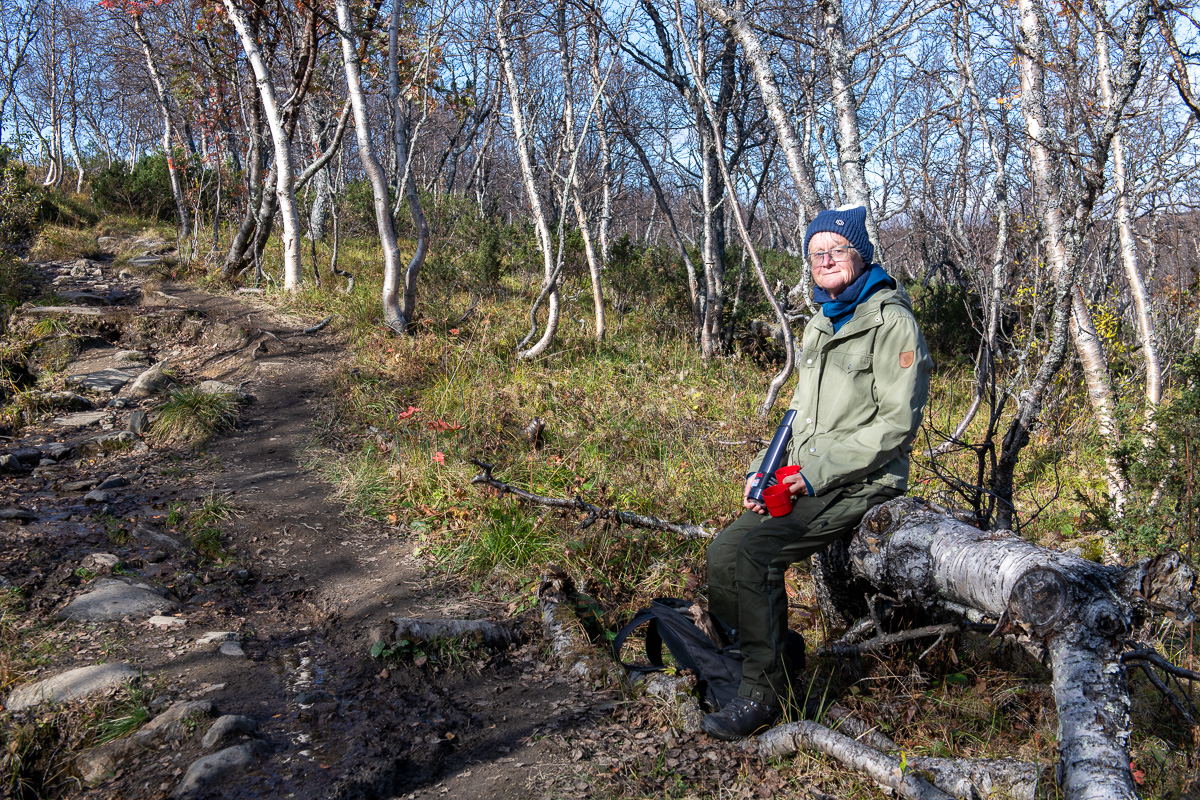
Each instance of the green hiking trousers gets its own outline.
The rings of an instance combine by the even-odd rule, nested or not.
[[[772,517],[747,511],[714,538],[707,550],[709,611],[737,632],[743,661],[743,676],[739,695],[757,702],[779,706],[781,696],[787,697],[790,676],[784,658],[788,610],[784,579],[787,568],[853,532],[868,510],[903,493],[898,489],[872,484],[849,484],[817,497],[805,496],[795,498],[792,513],[782,517]]]

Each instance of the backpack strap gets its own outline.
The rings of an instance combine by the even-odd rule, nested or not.
[[[651,609],[643,609],[636,614],[634,618],[617,633],[612,643],[613,654],[618,663],[630,670],[642,672],[661,671],[664,667],[662,657],[662,639],[659,633],[656,615]],[[642,625],[646,625],[646,655],[652,666],[648,667],[626,663],[620,656],[625,642],[630,634]]]

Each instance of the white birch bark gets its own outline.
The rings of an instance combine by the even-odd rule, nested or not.
[[[600,248],[601,264],[605,266],[609,265],[611,252],[610,231],[613,214],[612,179],[612,158],[610,136],[607,123],[608,115],[608,98],[604,90],[605,81],[601,75],[601,53],[598,21],[589,15],[587,26],[587,33],[589,45],[589,64],[592,89],[599,97],[598,117],[596,131],[600,152],[601,203],[597,234]]]
[[[725,188],[725,200],[728,204],[745,248],[744,252],[748,254],[765,295],[775,313],[783,335],[786,358],[784,366],[770,383],[765,399],[758,412],[759,419],[765,419],[774,404],[783,386],[794,370],[796,351],[793,332],[786,316],[771,287],[750,234],[743,210],[737,196],[736,186],[730,174],[724,154],[724,142],[716,121],[718,117],[713,103],[707,92],[701,92],[706,115],[711,127],[713,149]],[[685,51],[696,84],[701,84],[698,60]],[[681,37],[683,32],[680,24]]]
[[[281,111],[270,75],[255,37],[241,9],[234,0],[222,0],[228,16],[238,35],[243,51],[251,65],[273,143],[276,169],[276,194],[283,227],[281,237],[284,253],[284,288],[291,291],[299,288],[302,277],[300,226],[294,188],[295,176],[289,138],[284,128]]]
[[[395,332],[405,333],[409,320],[404,317],[399,304],[399,291],[401,276],[401,262],[393,219],[390,212],[387,181],[376,156],[370,133],[365,99],[363,95],[358,56],[358,45],[351,24],[348,0],[335,0],[345,73],[354,116],[360,157],[372,187],[376,222],[384,257],[383,287],[381,297],[385,323]]]
[[[846,41],[843,10],[841,0],[822,0],[821,4],[835,119],[838,165],[847,202],[867,209],[866,224],[868,233],[876,248],[877,261],[882,251],[877,222],[865,171],[865,164],[859,132],[858,103],[854,89],[853,66],[853,54]]]
[[[605,315],[600,261],[598,261],[593,243],[589,220],[585,212],[580,195],[581,187],[578,172],[574,167],[578,156],[572,91],[573,71],[571,60],[571,47],[567,37],[565,0],[557,0],[557,33],[559,44],[559,59],[564,88],[563,101],[563,118],[565,149],[571,162],[570,179],[564,190],[563,202],[567,203],[569,194],[583,243],[592,288],[596,341],[602,341],[605,336]],[[597,80],[596,87],[597,94],[602,92],[602,82]]]
[[[1048,651],[1059,718],[1058,740],[1064,797],[1068,800],[1136,800],[1127,748],[1129,735],[1128,696],[1118,652],[1134,618],[1129,600],[1148,588],[1173,582],[1145,576],[1146,564],[1127,570],[1096,564],[1080,557],[1035,546],[1007,532],[981,531],[938,512],[922,502],[902,497],[869,511],[848,549],[853,572],[906,603],[928,608],[945,601],[973,609],[999,621],[999,629],[1023,632],[1045,643]],[[1188,598],[1195,576],[1188,570],[1184,576]]]
[[[143,53],[163,119],[163,148],[167,162],[169,178],[179,220],[179,240],[187,238],[191,233],[189,216],[187,212],[181,183],[173,156],[174,134],[169,95],[163,78],[154,59],[150,41],[142,24],[140,14],[133,14],[132,19],[132,27],[142,47]]]
[[[518,353],[518,358],[529,359],[540,355],[548,348],[556,333],[559,322],[559,298],[551,234],[541,205],[532,164],[518,83],[515,74],[507,30],[507,0],[500,0],[497,5],[495,17],[500,60],[509,95],[512,120],[524,186],[529,202],[540,250],[543,254],[544,270],[543,294],[548,300],[548,315],[542,336],[534,345]],[[537,310],[536,304],[533,313]]]
[[[1113,136],[1113,189],[1116,195],[1115,221],[1118,229],[1121,259],[1130,293],[1142,348],[1143,361],[1146,372],[1145,384],[1146,414],[1145,431],[1153,430],[1153,413],[1161,399],[1161,368],[1158,355],[1158,346],[1149,292],[1142,277],[1130,208],[1130,194],[1127,183],[1126,155],[1122,133],[1119,129]],[[1113,78],[1108,46],[1107,20],[1098,19],[1095,36],[1101,97],[1105,111],[1111,114],[1114,110]]]
[[[400,188],[407,203],[416,231],[417,238],[414,253],[403,273],[403,298],[400,310],[403,321],[411,321],[415,315],[416,301],[416,278],[428,252],[431,238],[429,226],[425,217],[411,166],[411,140],[403,107],[403,100],[400,87],[398,58],[399,12],[394,8],[389,29],[388,65],[389,77],[389,92],[394,154],[397,165],[403,165]]]
[[[1079,255],[1068,244],[1063,215],[1063,182],[1057,154],[1050,144],[1056,138],[1049,128],[1044,86],[1045,32],[1045,11],[1039,0],[1017,0],[1023,46],[1019,54],[1023,110],[1028,135],[1030,159],[1046,234],[1046,253],[1054,272],[1058,275],[1071,268],[1068,263],[1076,261]],[[1093,325],[1090,312],[1080,290],[1076,286],[1071,295],[1071,335],[1083,369],[1087,391],[1100,434],[1111,450],[1119,440],[1119,433],[1113,415],[1113,391],[1102,343]],[[1119,514],[1124,505],[1128,489],[1128,481],[1121,463],[1110,454],[1105,458],[1110,493],[1114,508]]]

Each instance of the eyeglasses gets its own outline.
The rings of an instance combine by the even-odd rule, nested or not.
[[[814,266],[823,264],[826,257],[830,257],[835,261],[845,261],[850,259],[852,253],[856,252],[853,247],[843,246],[839,246],[827,251],[821,251],[809,253],[809,260]]]

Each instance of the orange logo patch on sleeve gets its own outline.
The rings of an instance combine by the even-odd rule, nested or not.
[[[910,367],[914,362],[915,350],[909,350],[899,353],[899,363],[900,367],[905,369]]]

